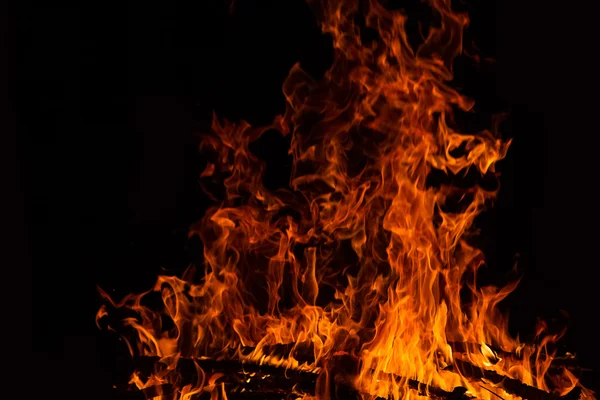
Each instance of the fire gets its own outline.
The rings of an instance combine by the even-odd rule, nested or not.
[[[459,131],[452,116],[458,110],[469,113],[474,103],[451,86],[453,60],[462,52],[462,34],[469,21],[466,15],[452,11],[449,0],[427,0],[439,21],[413,49],[405,33],[408,16],[371,1],[366,9],[357,0],[308,0],[325,34],[332,35],[335,54],[333,65],[321,80],[314,80],[296,64],[283,84],[288,109],[268,126],[254,127],[245,122],[237,124],[214,117],[210,133],[204,136],[200,148],[211,159],[201,178],[224,185],[224,198],[190,229],[190,236],[199,235],[204,245],[204,272],[191,267],[183,277],[161,276],[151,291],[115,301],[101,291],[107,302],[98,313],[98,324],[106,326],[111,314],[124,315],[115,329],[121,332],[133,355],[161,358],[148,378],[135,373],[130,382],[140,389],[170,384],[176,388],[171,398],[156,391],[158,398],[190,399],[207,392],[211,398],[227,398],[229,390],[238,390],[222,380],[222,374],[200,367],[203,360],[236,360],[246,365],[261,365],[317,375],[315,394],[302,393],[296,385],[290,390],[300,398],[329,398],[333,385],[341,382],[366,397],[405,399],[426,396],[436,389],[451,392],[461,386],[467,395],[482,399],[517,397],[501,383],[507,377],[529,386],[564,396],[579,384],[571,372],[549,373],[555,356],[550,347],[560,337],[547,334],[541,325],[536,344],[525,344],[509,335],[506,320],[496,307],[517,285],[478,287],[476,275],[485,258],[473,244],[474,220],[498,193],[478,185],[429,184],[431,173],[459,176],[475,172],[482,176],[495,176],[497,163],[505,157],[511,141],[502,140],[494,129],[472,134]],[[271,191],[262,184],[264,166],[248,147],[265,132],[273,129],[291,137],[292,174],[288,190]],[[181,384],[177,366],[182,359],[193,360],[196,380],[190,384]],[[364,14],[366,26],[378,33],[378,40],[364,44],[355,15]],[[481,380],[468,374],[465,365],[488,374]],[[149,307],[144,301],[158,294],[161,306]],[[257,376],[245,371],[244,380],[250,381]],[[582,397],[593,398],[593,393],[583,388]],[[347,368],[340,374],[340,359]]]

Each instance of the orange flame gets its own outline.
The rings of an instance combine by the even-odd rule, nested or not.
[[[121,322],[135,334],[127,340],[132,354],[161,357],[167,367],[155,372],[147,382],[135,374],[131,381],[141,388],[171,381],[178,357],[234,359],[326,374],[333,371],[329,361],[342,354],[361,361],[355,375],[350,377],[353,387],[363,394],[396,399],[421,396],[409,386],[409,379],[449,391],[460,385],[476,398],[489,399],[495,395],[452,368],[458,359],[540,389],[565,394],[579,383],[569,370],[550,379],[548,370],[554,357],[548,346],[559,338],[539,332],[539,346],[524,345],[508,334],[506,318],[498,312],[497,304],[514,290],[516,282],[502,288],[477,286],[475,278],[484,256],[472,243],[474,220],[496,193],[478,186],[428,185],[432,171],[453,176],[474,172],[493,176],[497,162],[505,157],[510,141],[503,141],[493,129],[470,135],[456,130],[452,115],[455,110],[470,111],[473,103],[451,86],[453,59],[462,52],[462,34],[469,21],[466,15],[452,11],[449,0],[427,0],[439,20],[416,49],[409,44],[406,31],[407,15],[371,1],[366,12],[353,0],[309,1],[325,33],[333,37],[334,63],[322,79],[315,81],[296,64],[282,86],[288,104],[285,115],[276,117],[270,126],[255,128],[244,122],[237,124],[214,117],[211,133],[203,138],[200,149],[213,157],[201,177],[224,183],[226,198],[190,230],[190,236],[199,235],[204,245],[204,274],[198,283],[191,268],[183,279],[162,275],[151,292],[128,296],[117,304],[102,292],[112,307],[135,312]],[[289,190],[270,191],[262,183],[264,166],[248,147],[270,128],[290,136],[293,167]],[[177,398],[186,399],[206,390],[215,398],[227,398],[225,385],[198,367],[198,383],[178,389]],[[364,11],[366,26],[378,33],[378,40],[365,46],[354,17]],[[141,303],[149,293],[160,293],[162,308],[150,308]],[[271,349],[278,344],[290,345],[288,354],[274,354]],[[318,382],[316,398],[327,398],[327,388]],[[492,391],[505,399],[515,397],[497,386]],[[105,318],[110,307],[100,309],[98,319]],[[463,343],[463,349],[457,352],[452,343]],[[311,352],[309,361],[297,354]],[[584,390],[583,397],[594,398],[591,392]],[[471,298],[465,302],[464,289]]]

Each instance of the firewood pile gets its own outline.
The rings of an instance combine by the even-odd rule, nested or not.
[[[330,399],[369,399],[384,400],[358,391],[353,387],[352,378],[357,372],[359,367],[359,360],[345,353],[332,359],[327,367],[328,374],[322,369],[307,371],[264,364],[228,359],[196,358],[179,358],[176,363],[176,368],[158,374],[173,377],[176,383],[161,383],[141,389],[134,389],[129,385],[115,386],[115,398],[124,400],[147,399],[155,399],[168,400],[177,398],[179,388],[190,386],[197,388],[198,392],[189,398],[195,399],[213,399],[218,398],[251,400],[256,399],[292,399],[315,396],[317,385],[327,385]],[[457,357],[449,368],[476,384],[496,398],[503,399],[496,391],[497,387],[513,395],[529,400],[579,400],[582,392],[581,386],[576,386],[567,394],[550,393],[489,370],[479,368],[460,358],[460,353],[456,353]],[[448,391],[411,379],[404,378],[407,383],[407,389],[426,397],[439,400],[470,400],[475,398],[467,393],[467,389],[463,387],[455,387],[453,391]],[[134,359],[135,373],[145,379],[168,366],[158,357],[142,357]],[[565,368],[577,370],[572,357],[556,358],[550,368],[558,370]],[[453,343],[454,351],[467,348],[463,343]],[[273,351],[287,351],[290,346],[281,345]],[[310,354],[301,354],[309,361]],[[402,377],[394,376],[393,379],[402,380]],[[223,397],[214,397],[220,393]]]

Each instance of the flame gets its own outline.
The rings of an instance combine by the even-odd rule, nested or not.
[[[386,398],[406,399],[423,396],[410,385],[412,380],[448,391],[460,386],[479,399],[514,398],[500,387],[490,389],[473,382],[456,367],[457,359],[549,392],[564,394],[580,383],[568,370],[550,378],[549,369],[554,356],[549,347],[560,338],[539,330],[537,345],[527,345],[508,335],[507,318],[499,313],[497,305],[516,288],[517,281],[505,287],[477,286],[477,272],[485,260],[481,251],[473,245],[474,220],[498,193],[478,185],[429,184],[428,178],[434,173],[456,178],[474,172],[482,176],[496,176],[496,164],[505,157],[511,141],[502,140],[494,129],[471,134],[459,131],[453,117],[456,111],[471,112],[474,103],[451,86],[453,61],[462,51],[462,36],[469,18],[451,9],[449,0],[427,0],[438,19],[417,47],[411,46],[406,33],[407,15],[371,1],[366,8],[352,0],[326,1],[308,0],[324,32],[333,38],[334,63],[322,79],[316,81],[295,64],[282,86],[287,102],[286,114],[275,117],[270,126],[258,127],[213,118],[211,133],[204,136],[200,148],[211,159],[200,178],[223,184],[225,197],[191,228],[190,236],[199,235],[204,245],[204,271],[200,275],[191,267],[182,278],[161,275],[152,291],[115,301],[101,291],[108,304],[98,312],[99,325],[117,310],[129,312],[119,325],[133,355],[158,356],[166,368],[158,369],[145,381],[135,373],[131,381],[141,389],[157,384],[178,383],[174,367],[179,357],[229,359],[319,373],[319,377],[335,373],[335,358],[344,356],[357,361],[355,373],[347,378],[359,393]],[[289,189],[268,190],[262,182],[265,167],[248,147],[266,131],[274,129],[291,137],[292,174]],[[177,388],[176,398],[187,399],[203,391],[212,393],[211,398],[227,398],[225,383],[196,365],[199,377],[194,385]],[[378,40],[364,44],[355,16],[364,15],[365,26],[377,33]],[[328,398],[329,384],[326,378],[318,379],[316,398]],[[160,295],[160,307],[143,305],[146,297]],[[278,344],[288,346],[284,355],[273,350]],[[594,398],[592,392],[584,391],[584,397]],[[464,344],[459,352],[454,344]]]

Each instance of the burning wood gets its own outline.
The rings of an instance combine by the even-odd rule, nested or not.
[[[210,199],[220,199],[189,232],[200,237],[204,246],[203,273],[191,267],[182,278],[161,275],[152,291],[115,301],[101,291],[106,303],[97,314],[98,324],[121,333],[140,368],[130,382],[149,396],[178,400],[197,398],[278,398],[290,395],[305,399],[355,398],[408,399],[423,396],[445,400],[488,399],[493,398],[543,400],[594,398],[567,368],[557,368],[553,346],[559,338],[540,326],[533,346],[525,345],[509,334],[506,317],[498,311],[498,304],[516,288],[516,281],[504,287],[478,286],[477,273],[485,258],[473,243],[475,219],[497,194],[497,189],[487,190],[483,184],[455,184],[461,175],[496,177],[496,164],[504,158],[510,144],[493,129],[471,134],[458,131],[453,113],[470,113],[473,103],[451,86],[453,60],[462,52],[462,35],[469,18],[452,10],[450,0],[426,0],[437,20],[417,46],[411,45],[406,29],[407,14],[388,10],[375,0],[308,0],[324,33],[333,37],[334,62],[322,79],[314,80],[296,64],[283,84],[288,109],[268,126],[254,127],[245,122],[237,124],[214,117],[210,134],[205,135],[199,147],[209,161],[200,179],[222,187],[222,195],[210,194]],[[290,136],[293,161],[289,188],[272,191],[263,185],[264,165],[249,148],[268,129]],[[373,42],[366,43],[360,29],[375,31]],[[433,174],[447,176],[445,181],[431,183]]]
[[[228,393],[238,394],[242,397],[263,396],[281,398],[289,394],[304,395],[314,395],[318,374],[279,367],[242,362],[233,360],[191,359],[179,359],[177,363],[177,374],[182,385],[193,384],[198,385],[198,367],[205,371],[208,382],[211,376],[218,376],[216,383],[228,388]],[[456,367],[460,369],[462,374],[490,390],[486,385],[497,385],[513,395],[530,400],[578,400],[581,395],[581,388],[577,387],[563,396],[553,393],[548,393],[541,390],[524,384],[516,380],[501,376],[492,371],[481,370],[463,361],[456,361]],[[443,400],[469,400],[473,398],[466,394],[467,388],[457,387],[450,392],[409,379],[408,388],[428,398]],[[347,374],[334,372],[331,386],[336,392],[331,394],[331,398],[358,399],[363,395],[354,388]],[[136,360],[136,369],[141,375],[150,376],[160,362],[159,357],[141,357]],[[159,385],[158,389],[151,387],[146,389],[144,395],[151,398],[157,393],[170,394],[176,389],[171,385]],[[395,380],[402,380],[402,377],[394,377]],[[202,382],[202,386],[206,386],[206,382]],[[349,361],[344,359],[344,364]]]
[[[179,359],[177,366],[177,373],[185,384],[192,382],[198,384],[197,366],[206,372],[211,372],[207,376],[218,376],[218,384],[225,384],[232,392],[284,394],[315,395],[315,389],[319,374],[278,367],[228,360],[192,359]],[[469,396],[465,395],[466,389],[459,387],[449,392],[421,383],[415,380],[409,380],[409,388],[434,399],[449,400],[469,400]],[[336,392],[331,394],[333,398],[361,398],[361,393],[354,389],[347,375],[334,373],[331,378],[334,382],[330,387]],[[142,357],[137,360],[136,364],[138,371],[147,376],[152,374],[159,359],[155,357]]]

